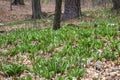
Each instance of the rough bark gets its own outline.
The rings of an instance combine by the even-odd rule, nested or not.
[[[12,4],[13,5],[19,5],[17,4],[21,5],[24,5],[24,0],[14,0]]]
[[[65,0],[65,7],[64,12],[62,16],[62,20],[66,20],[70,19],[77,18],[80,16],[81,16],[81,7],[80,0]]]
[[[120,9],[120,0],[112,0],[113,4],[113,9],[116,10]]]
[[[56,0],[55,13],[54,21],[53,28],[55,30],[59,29],[60,28],[61,16],[61,12],[62,0]]]
[[[41,19],[42,18],[42,14],[41,7],[40,0],[32,0],[32,18],[35,19]]]

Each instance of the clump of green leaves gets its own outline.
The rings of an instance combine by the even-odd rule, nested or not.
[[[4,75],[9,76],[14,76],[19,75],[24,72],[24,71],[26,68],[26,66],[25,65],[15,64],[8,64],[10,65],[3,64],[2,67],[2,73],[3,71]]]

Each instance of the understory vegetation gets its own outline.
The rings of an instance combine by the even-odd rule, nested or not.
[[[8,77],[12,75],[13,79],[20,80],[32,80],[33,77],[30,75],[26,75],[25,78],[20,78],[19,76],[26,72],[33,74],[35,78],[39,76],[41,78],[50,79],[54,78],[56,80],[73,80],[74,78],[79,80],[82,76],[83,78],[86,73],[86,69],[85,68],[88,63],[88,59],[95,60],[101,60],[103,59],[115,61],[119,62],[118,58],[120,57],[120,19],[119,21],[120,15],[115,14],[109,11],[101,11],[97,10],[99,11],[84,11],[82,16],[86,18],[81,17],[79,21],[74,22],[74,24],[62,23],[62,28],[58,30],[54,31],[49,25],[48,28],[42,29],[38,27],[25,29],[20,29],[9,32],[3,33],[0,34],[0,71],[2,75]]]

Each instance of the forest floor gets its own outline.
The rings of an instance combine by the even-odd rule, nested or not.
[[[0,23],[4,23],[2,24],[12,22],[14,21],[27,20],[31,18],[32,12],[31,1],[30,0],[26,0],[25,3],[25,5],[19,5],[17,6],[13,5],[12,10],[11,12],[10,5],[10,0],[0,0]],[[54,7],[53,3],[48,3],[50,4],[43,4],[42,7],[42,11],[45,12],[54,12]]]
[[[45,80],[49,79],[56,80],[119,80],[120,78],[120,15],[114,13],[109,10],[83,11],[83,15],[84,16],[79,19],[66,21],[61,24],[63,28],[57,31],[52,31],[51,28],[53,22],[53,18],[52,17],[41,20],[39,20],[33,21],[29,20],[31,16],[31,5],[28,0],[26,0],[25,6],[13,6],[13,10],[11,12],[10,7],[10,2],[7,0],[1,0],[0,3],[0,59],[0,80],[15,80],[13,79],[22,80]],[[46,12],[54,12],[54,5],[48,4],[50,5],[43,5],[43,6],[42,10]],[[25,28],[26,29],[21,29],[21,28]],[[41,28],[45,28],[46,29],[41,29]],[[33,27],[38,26],[35,28]]]
[[[4,23],[2,24],[6,23],[20,20],[25,20],[26,16],[31,15],[31,7],[29,3],[28,4],[27,2],[25,6],[19,6],[21,5],[17,6],[13,6],[13,10],[11,12],[10,5],[10,1],[2,0],[0,0],[0,23]]]
[[[31,19],[32,13],[31,8],[31,4],[30,0],[26,0],[25,3],[25,5],[19,5],[17,6],[13,5],[12,7],[12,11],[10,8],[10,1],[8,0],[0,0],[0,32],[10,31],[13,30],[21,28],[25,28],[32,27],[37,25],[38,26],[43,26],[45,25],[50,26],[46,24],[50,24],[50,23],[51,22],[47,21],[49,23],[42,24],[40,24],[40,21],[32,21]],[[53,3],[45,4],[46,3],[42,4],[42,11],[46,13],[43,14],[47,16],[46,17],[53,14],[54,12],[54,7]],[[42,21],[45,22],[45,20]],[[5,27],[2,27],[3,26]]]

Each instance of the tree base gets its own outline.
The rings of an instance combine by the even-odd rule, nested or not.
[[[66,21],[67,20],[79,18],[79,15],[73,15],[72,17],[72,14],[62,14],[61,19],[61,21]]]
[[[13,5],[25,5],[24,0],[15,0],[10,4]]]

